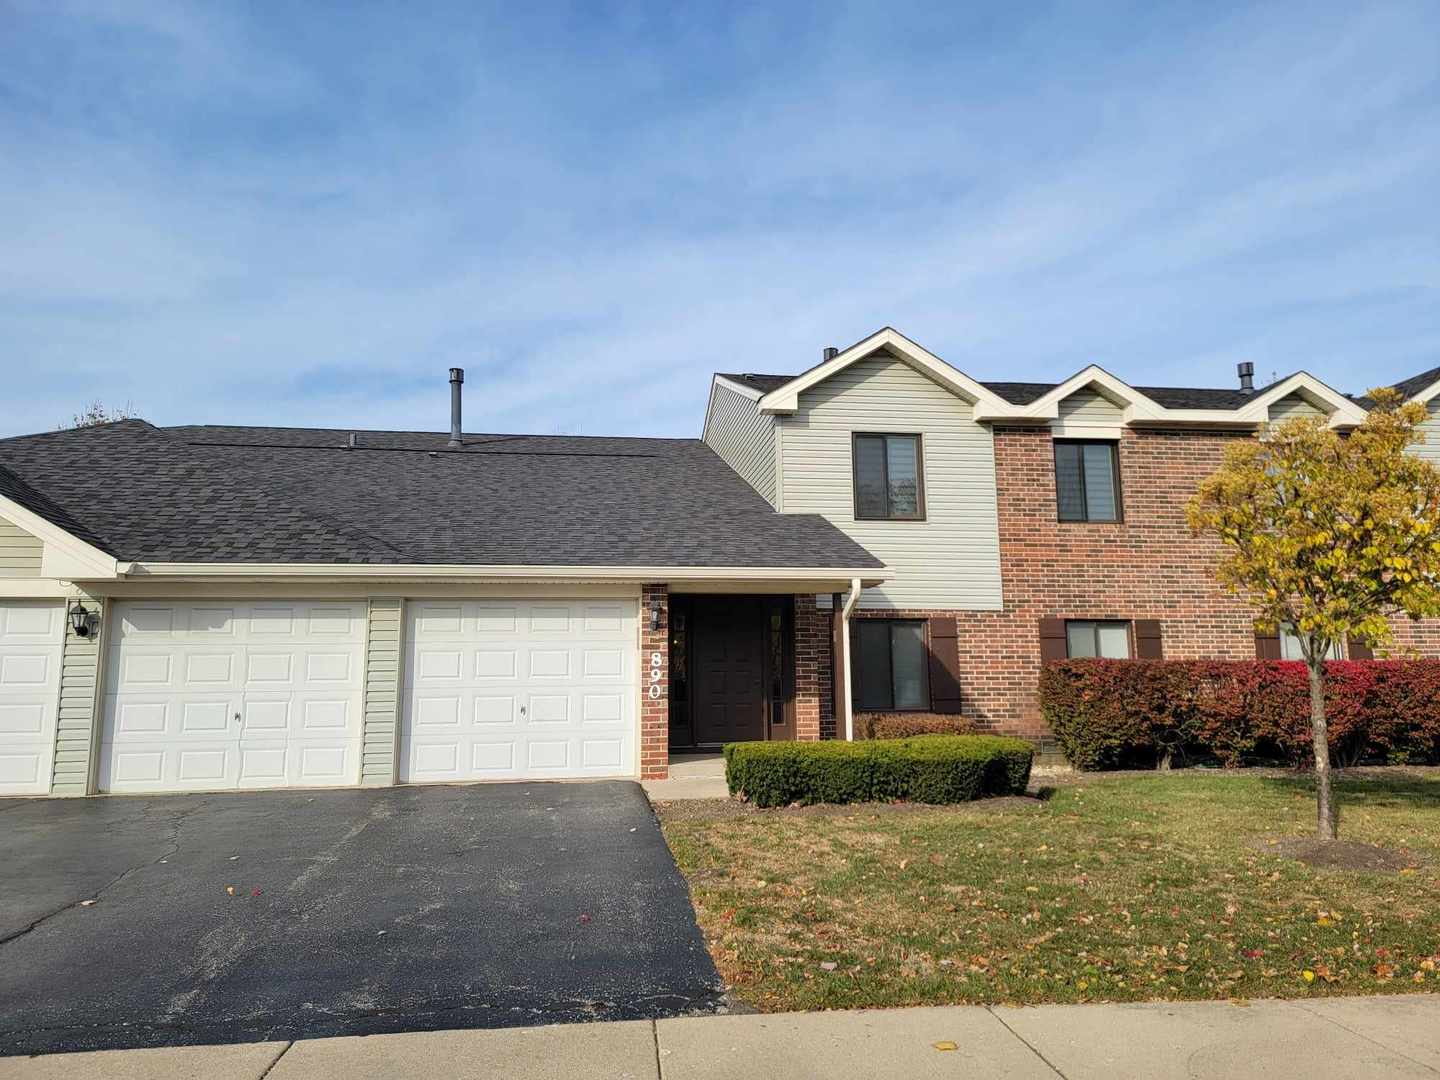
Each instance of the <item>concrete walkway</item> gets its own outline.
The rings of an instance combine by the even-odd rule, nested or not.
[[[719,753],[712,754],[678,755],[670,759],[668,779],[642,781],[642,786],[652,802],[689,800],[724,799],[729,797],[723,758]]]
[[[558,1080],[711,1080],[756,1077],[778,1080],[989,1078],[1101,1080],[1289,1076],[1313,1079],[1440,1077],[1440,994],[1282,1002],[1064,1006],[1028,1008],[948,1007],[871,1011],[701,1017],[515,1029],[447,1031],[224,1046],[70,1054],[36,1058],[0,1058],[0,1078],[147,1080],[369,1080],[373,1078],[554,1078]]]

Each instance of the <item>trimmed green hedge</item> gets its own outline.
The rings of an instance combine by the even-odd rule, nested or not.
[[[727,744],[723,749],[729,790],[763,807],[820,803],[845,803],[903,800],[935,804],[965,802],[987,795],[1023,794],[1028,783],[1035,748],[1024,740],[994,736],[927,735],[904,739],[856,742],[755,742]]]

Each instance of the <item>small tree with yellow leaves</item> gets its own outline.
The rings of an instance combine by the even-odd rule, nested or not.
[[[1318,797],[1317,836],[1332,841],[1337,831],[1325,709],[1325,660],[1334,646],[1350,637],[1381,648],[1392,642],[1391,617],[1417,618],[1440,615],[1440,470],[1407,449],[1424,439],[1418,427],[1429,416],[1423,404],[1403,404],[1397,391],[1372,390],[1373,408],[1363,423],[1344,436],[1318,418],[1296,418],[1267,428],[1258,439],[1232,444],[1220,469],[1203,483],[1186,510],[1192,529],[1218,536],[1225,548],[1216,570],[1218,581],[1253,605],[1257,628],[1272,634],[1283,628],[1296,636],[1309,673],[1311,722]]]

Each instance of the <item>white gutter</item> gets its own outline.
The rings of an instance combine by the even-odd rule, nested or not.
[[[845,716],[845,741],[854,741],[854,732],[852,694],[852,672],[850,638],[848,628],[851,615],[858,602],[862,589],[862,580],[858,578],[852,578],[850,590],[845,599],[841,614],[840,638],[843,674],[843,705]]]
[[[597,579],[646,582],[720,581],[725,580],[826,581],[861,578],[876,585],[891,578],[894,572],[887,568],[619,566],[596,565],[555,566],[551,565],[402,564],[234,563],[134,562],[126,565],[125,576],[134,579],[149,577],[201,578],[275,577],[304,578],[455,578],[501,580]]]

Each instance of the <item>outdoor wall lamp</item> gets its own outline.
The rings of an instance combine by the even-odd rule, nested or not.
[[[77,637],[86,638],[95,633],[98,628],[99,618],[98,613],[88,610],[82,603],[77,601],[69,607],[68,615],[71,628]]]
[[[651,632],[659,631],[661,618],[661,605],[659,599],[652,599],[649,610],[650,622],[649,626]]]

